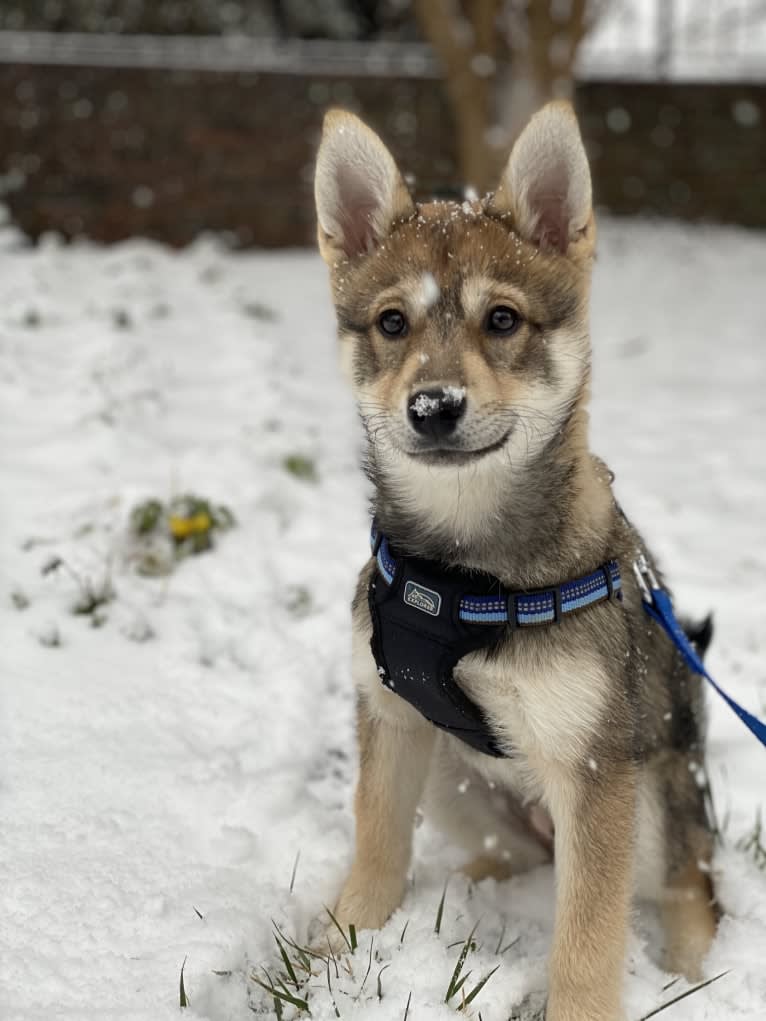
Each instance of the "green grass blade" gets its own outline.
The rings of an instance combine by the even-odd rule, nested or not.
[[[434,929],[435,934],[439,935],[441,928],[447,888],[449,880],[448,879],[445,883],[442,895],[438,905]]]
[[[468,954],[471,949],[474,934],[476,930],[478,923],[476,923],[464,943],[450,980],[444,1002],[448,1003],[460,987],[457,984]]]
[[[350,940],[333,913],[329,908],[325,907],[325,909],[331,920],[337,929],[347,946],[350,952],[354,952]]]
[[[329,956],[326,960],[326,963],[329,969],[329,963],[331,959],[335,969],[336,978],[339,978],[339,972],[337,960],[331,944],[328,938],[328,946]]]
[[[453,996],[457,994],[460,991],[472,974],[471,969],[463,975],[455,985],[453,992]]]
[[[382,1000],[383,996],[382,982],[381,979],[382,973],[391,965],[384,965],[380,970],[377,977],[377,996],[378,1000]]]
[[[336,1017],[340,1018],[341,1016],[334,998],[331,985],[330,964],[328,959],[326,969],[326,973],[328,990],[332,1004],[333,1004],[334,1012]]]
[[[252,975],[252,981],[269,993],[272,997],[292,1005],[303,1011],[309,1012],[308,1004],[306,1000],[300,998],[288,992],[277,989],[266,972],[270,984],[268,985],[256,976]]]
[[[373,953],[374,937],[371,940],[368,961],[368,965],[357,995],[357,999],[360,996],[364,988],[370,973]]]
[[[731,973],[727,970],[710,979],[702,981],[692,988],[680,994],[659,1007],[642,1016],[638,1021],[647,1021],[661,1013],[673,1005],[694,994]]]
[[[293,893],[296,875],[300,857],[300,850],[296,854],[291,875],[289,887],[289,893],[292,894]]]
[[[515,946],[519,941],[521,937],[519,936],[510,942],[504,947],[499,951],[499,955],[501,956],[505,954],[507,950],[508,950]]]
[[[407,1021],[409,1011],[411,1002],[412,993],[410,990],[408,998],[403,1017],[403,1021]]]
[[[353,923],[349,925],[349,937],[350,945],[352,953],[356,950],[358,945],[357,941],[356,928]]]
[[[284,946],[278,936],[275,934],[274,938],[277,943],[281,957],[288,975],[292,983],[297,989],[299,985],[293,966],[286,951]]]
[[[180,1008],[187,1008],[190,1004],[185,990],[184,981],[184,970],[187,958],[185,957],[181,967],[179,985],[179,996]]]
[[[327,960],[326,956],[317,952],[307,947],[302,947],[284,933],[272,918],[272,923],[276,932],[285,944],[291,947],[296,953],[306,971],[310,973],[310,958],[314,958],[323,962]]]
[[[468,996],[464,999],[459,1008],[461,1010],[462,1010],[471,1003],[498,969],[501,965],[497,965],[482,979],[477,984]]]
[[[401,946],[404,942],[405,934],[406,934],[410,919],[407,919],[401,933],[399,942]]]

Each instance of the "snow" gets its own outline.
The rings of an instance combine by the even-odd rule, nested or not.
[[[428,396],[426,393],[419,393],[416,398],[410,406],[410,410],[414,411],[420,418],[425,418],[437,414],[441,408],[441,398]]]
[[[425,311],[433,307],[438,301],[441,293],[435,278],[431,272],[424,272],[421,277],[421,289],[419,297],[419,302]]]
[[[208,238],[179,254],[138,240],[111,249],[46,240],[35,251],[6,231],[0,237],[0,471],[3,479],[0,626],[3,839],[0,863],[0,982],[3,1018],[156,1021],[178,1017],[181,964],[192,1018],[243,1021],[274,1006],[247,975],[261,964],[277,972],[272,919],[290,936],[305,941],[309,922],[335,897],[351,856],[354,765],[348,606],[357,569],[367,556],[368,525],[354,409],[338,373],[325,270],[314,253],[232,254]],[[766,711],[762,608],[766,605],[764,281],[766,236],[752,232],[606,221],[601,226],[594,298],[594,445],[615,470],[618,495],[660,555],[684,609],[698,615],[715,606],[717,631],[709,661],[712,674],[754,712]],[[410,992],[412,1021],[455,1017],[444,997],[463,940],[478,922],[468,987],[501,964],[466,1013],[503,1021],[526,994],[543,989],[553,903],[550,868],[500,884],[450,878],[439,936],[432,931],[448,870],[462,859],[426,822],[417,829],[412,882],[402,907],[379,934],[363,933],[351,964],[330,975],[339,1016],[401,1021]],[[726,913],[705,969],[731,974],[667,1011],[674,1021],[763,1018],[766,1007],[766,875],[741,845],[751,834],[763,798],[765,753],[723,704],[711,701],[710,771],[725,838],[714,865]],[[165,578],[139,577],[125,560],[128,511],[138,501],[187,491],[228,503],[239,522],[209,553],[190,558]],[[687,987],[660,971],[652,919],[642,913],[630,941],[626,994],[632,1021]],[[55,555],[92,588],[111,583],[115,598],[100,609],[100,627],[71,609],[81,594],[70,570],[40,571]],[[336,1018],[324,971],[310,985],[313,1018]],[[286,470],[285,459],[299,456],[315,467],[315,481]]]

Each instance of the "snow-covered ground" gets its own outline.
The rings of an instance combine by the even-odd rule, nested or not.
[[[323,267],[313,253],[231,255],[211,240],[178,254],[143,241],[108,249],[47,241],[34,251],[4,232],[0,254],[0,590],[0,805],[0,1012],[5,1020],[177,1018],[181,964],[191,1017],[243,1021],[274,1006],[249,976],[259,966],[279,971],[271,920],[302,941],[312,918],[335,896],[351,854],[354,763],[347,607],[356,571],[366,556],[367,520],[353,407],[336,371],[332,315]],[[663,559],[684,610],[716,609],[717,635],[709,661],[714,674],[755,712],[766,712],[764,613],[766,609],[766,310],[766,236],[732,230],[603,223],[594,297],[594,445],[616,471],[619,496]],[[411,992],[410,1021],[454,1017],[443,999],[463,940],[478,922],[467,989],[499,963],[499,969],[465,1012],[488,1021],[506,1021],[516,1003],[543,986],[553,900],[550,869],[499,886],[451,878],[439,936],[432,930],[446,875],[459,858],[425,823],[417,832],[412,885],[404,904],[380,934],[363,933],[351,960],[315,977],[308,988],[313,1017],[401,1021]],[[766,753],[722,705],[713,704],[710,769],[724,838],[716,863],[725,915],[707,965],[708,975],[731,974],[662,1014],[669,1019],[762,1019],[766,1014],[766,873],[743,846],[764,800]],[[211,553],[188,559],[166,579],[141,578],[125,563],[127,514],[137,500],[189,491],[228,503],[239,521]],[[633,1021],[687,987],[659,970],[651,924],[639,919],[631,944],[626,998]],[[116,595],[96,616],[72,614],[79,585],[67,567],[97,588],[108,572]],[[316,480],[297,477],[283,466],[295,454],[314,463]],[[54,555],[68,566],[41,573]]]

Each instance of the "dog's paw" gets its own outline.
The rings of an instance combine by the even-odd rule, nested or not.
[[[330,956],[340,957],[350,952],[351,937],[350,930],[346,927],[343,934],[329,917],[327,911],[324,911],[310,922],[308,929],[309,950],[313,953],[326,958]]]
[[[627,1021],[627,1017],[623,1010],[618,1006],[611,1008],[606,1007],[595,1010],[585,1007],[580,1003],[571,1002],[564,1006],[560,1004],[554,1005],[550,1000],[541,1015],[533,1014],[531,1018],[541,1017],[541,1021]],[[526,1015],[523,1021],[527,1021]]]

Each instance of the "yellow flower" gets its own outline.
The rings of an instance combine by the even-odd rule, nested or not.
[[[210,516],[205,512],[200,512],[190,517],[181,517],[171,515],[169,519],[169,526],[172,536],[177,539],[183,539],[195,534],[199,534],[209,531],[212,526],[212,522]]]

